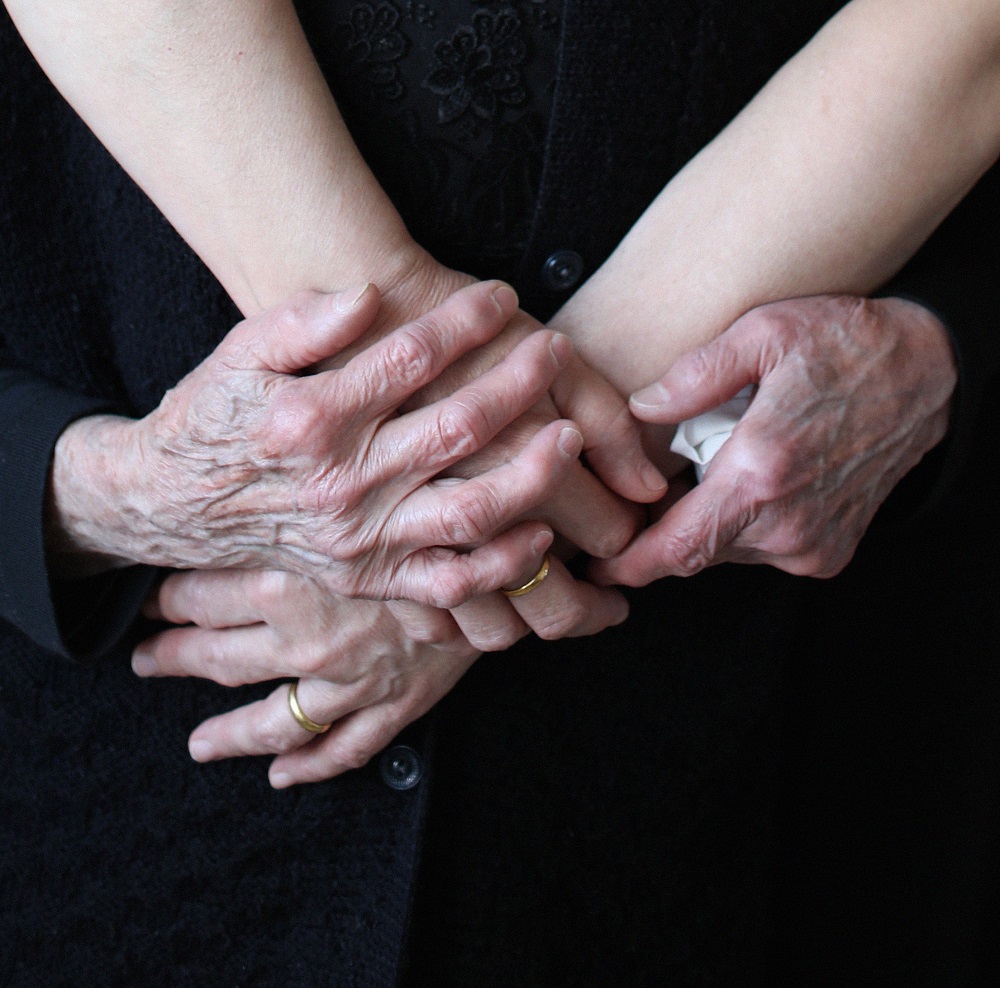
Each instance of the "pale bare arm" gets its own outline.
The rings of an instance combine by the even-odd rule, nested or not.
[[[742,314],[763,303],[823,293],[867,294],[894,275],[1000,154],[1000,6],[991,0],[853,0],[780,71],[732,123],[669,183],[608,260],[571,298],[550,324],[569,334],[583,355],[624,392],[634,391],[666,371],[681,354],[719,335]]]
[[[753,306],[778,299],[828,292],[866,293],[894,274],[997,156],[1000,145],[1000,8],[990,0],[853,0],[777,74],[752,103],[667,186],[610,258],[554,318],[590,362],[626,393],[640,387],[689,349],[714,337]],[[348,136],[288,0],[47,0],[5,0],[49,75],[222,281],[244,312],[254,312],[302,288],[327,289],[369,278],[387,287],[385,322],[414,311],[437,302],[464,279],[436,264],[414,244]]]
[[[288,0],[4,0],[11,16],[45,71],[108,148],[215,273],[245,316],[267,309],[302,289],[326,291],[371,280],[387,289],[405,279],[424,258],[353,144]]]

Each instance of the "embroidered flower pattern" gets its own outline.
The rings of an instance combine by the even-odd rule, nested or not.
[[[406,14],[411,20],[425,28],[433,28],[436,21],[437,11],[426,3],[420,2],[416,0],[406,0],[405,6]]]
[[[562,0],[478,0],[444,3],[437,0],[296,0],[296,8],[341,112],[366,161],[402,215],[412,235],[440,261],[483,276],[514,278],[525,249],[539,187],[557,71],[559,20],[552,11],[562,10]]]
[[[389,2],[376,3],[359,3],[352,9],[349,23],[338,24],[338,45],[344,56],[337,68],[346,75],[363,76],[374,95],[388,100],[398,99],[404,92],[397,63],[407,52],[407,40],[397,28],[400,16],[398,9]]]
[[[526,46],[520,34],[521,21],[512,10],[508,9],[495,14],[481,9],[473,18],[472,26],[459,28],[450,39],[440,41],[435,47],[435,66],[423,84],[438,98],[437,109],[438,121],[443,124],[452,123],[469,114],[478,121],[493,121],[501,106],[520,106],[527,100],[527,93],[521,69],[526,57]]]

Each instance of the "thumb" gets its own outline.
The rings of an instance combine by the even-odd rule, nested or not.
[[[240,368],[250,370],[267,370],[283,374],[296,373],[335,355],[359,338],[371,325],[378,310],[379,292],[373,284],[330,294],[312,291],[300,293],[266,312],[246,320],[233,329],[220,347],[228,360]]]
[[[760,337],[735,331],[739,328],[739,319],[728,331],[714,341],[681,357],[660,380],[633,394],[629,403],[634,416],[643,421],[655,423],[679,423],[721,406],[749,384],[758,383],[761,377],[762,354]]]

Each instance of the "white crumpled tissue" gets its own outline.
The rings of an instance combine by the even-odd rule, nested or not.
[[[751,402],[755,386],[749,385],[727,402],[715,409],[680,424],[671,445],[671,450],[687,458],[693,462],[698,482],[702,480],[709,464],[730,436]]]

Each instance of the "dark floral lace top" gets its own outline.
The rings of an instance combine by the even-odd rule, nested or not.
[[[538,191],[558,58],[561,0],[298,0],[297,9],[339,106],[365,158],[401,212],[414,236],[441,261],[484,276],[506,277],[523,250]]]

